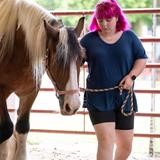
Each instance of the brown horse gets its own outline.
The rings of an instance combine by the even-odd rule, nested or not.
[[[0,160],[26,160],[26,141],[29,130],[29,118],[31,107],[35,99],[40,88],[41,80],[44,73],[46,71],[49,77],[55,86],[60,104],[60,110],[63,115],[71,115],[75,113],[80,106],[79,92],[79,88],[78,84],[80,67],[83,53],[77,38],[80,34],[83,28],[84,18],[80,18],[79,22],[75,28],[69,28],[62,26],[60,22],[52,15],[44,9],[32,2],[28,2],[28,0],[1,0],[0,3]],[[15,127],[11,121],[7,108],[6,99],[12,92],[16,93],[20,100],[19,104],[17,121]]]

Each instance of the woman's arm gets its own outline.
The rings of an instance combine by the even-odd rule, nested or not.
[[[135,62],[133,67],[129,73],[129,74],[124,77],[121,81],[119,85],[123,87],[123,89],[130,89],[132,86],[134,82],[133,77],[134,79],[134,75],[136,77],[140,75],[144,69],[146,65],[147,59],[137,59]]]

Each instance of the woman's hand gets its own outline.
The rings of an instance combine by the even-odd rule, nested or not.
[[[134,81],[132,80],[130,75],[126,75],[121,81],[119,84],[119,85],[121,88],[122,89],[130,90],[132,88]]]
[[[132,69],[128,74],[129,75],[127,75],[123,78],[119,84],[119,85],[121,88],[122,89],[127,89],[127,90],[131,89],[131,88],[133,85],[134,81],[132,77],[133,77],[134,74],[136,77],[144,70],[146,63],[147,59],[137,59],[134,64],[133,68]]]

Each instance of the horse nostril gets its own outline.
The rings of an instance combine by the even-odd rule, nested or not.
[[[65,107],[66,111],[69,112],[71,111],[70,106],[69,108],[68,102]]]

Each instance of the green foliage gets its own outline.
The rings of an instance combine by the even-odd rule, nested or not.
[[[118,1],[122,8],[143,8],[152,7],[152,0],[140,0],[142,1],[138,0],[118,0]]]
[[[152,2],[153,4],[152,0],[140,0],[142,1],[136,0],[118,0],[118,1],[122,8],[129,8],[127,9],[132,8],[151,8],[152,6]],[[133,15],[133,14],[131,15],[127,15],[127,17],[132,25],[134,26],[138,25],[137,26],[141,23],[140,22],[149,26],[150,28],[152,24],[152,15],[150,14],[137,14]]]
[[[77,10],[94,10],[95,6],[95,4],[99,1],[97,0],[89,0],[91,1],[85,0],[62,0],[58,1],[54,0],[32,0],[38,3],[44,7],[49,10],[58,11]],[[139,25],[143,24],[141,23],[148,25],[150,28],[152,24],[152,15],[150,14],[143,14],[145,15],[139,14],[132,15],[134,14],[131,15],[126,15],[129,20],[129,21],[133,27],[134,30],[138,30],[135,28],[139,28]],[[151,8],[152,6],[152,0],[117,0],[120,5],[123,8],[121,9],[132,8]],[[66,25],[73,26],[76,22],[78,20],[79,16],[63,16],[65,17],[60,17]],[[87,20],[87,23],[89,23],[90,16],[86,16]]]

